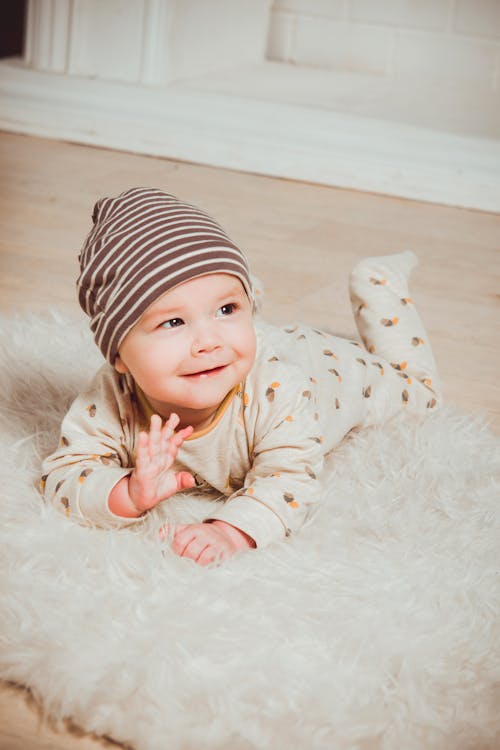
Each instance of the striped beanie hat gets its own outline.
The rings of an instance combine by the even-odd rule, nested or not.
[[[104,198],[96,202],[92,216],[94,224],[79,255],[80,275],[77,282],[79,304],[90,318],[90,326],[97,344],[106,359],[113,365],[118,352],[118,348],[126,335],[152,303],[170,289],[190,279],[212,273],[225,273],[237,276],[241,281],[249,298],[254,301],[248,265],[245,255],[229,238],[221,227],[205,212],[161,190],[152,188],[134,188],[124,192],[115,198]]]

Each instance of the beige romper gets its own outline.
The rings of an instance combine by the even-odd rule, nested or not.
[[[409,295],[407,279],[416,257],[408,252],[360,262],[350,276],[350,290],[355,318],[364,345],[301,325],[280,328],[257,320],[257,356],[247,379],[226,396],[209,426],[193,434],[180,448],[175,467],[192,472],[199,488],[214,488],[214,497],[225,497],[225,503],[216,505],[210,518],[222,519],[248,533],[260,548],[299,530],[322,498],[317,480],[322,470],[325,456],[354,428],[383,423],[405,409],[420,415],[437,406],[440,399],[435,363],[423,326]],[[69,516],[89,525],[117,527],[141,521],[115,516],[108,508],[108,494],[118,480],[133,470],[138,433],[148,425],[152,409],[129,375],[120,375],[107,363],[96,375],[89,388],[76,399],[62,423],[59,448],[44,461],[44,496]]]

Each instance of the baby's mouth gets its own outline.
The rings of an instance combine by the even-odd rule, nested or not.
[[[191,373],[187,373],[183,376],[191,379],[204,378],[214,376],[221,372],[225,369],[227,365],[222,365]]]

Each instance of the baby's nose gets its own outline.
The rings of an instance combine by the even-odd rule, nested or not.
[[[198,327],[193,338],[192,349],[193,354],[201,354],[213,351],[221,347],[221,342],[214,325],[207,324]]]

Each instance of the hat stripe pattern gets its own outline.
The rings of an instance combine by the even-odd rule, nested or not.
[[[103,198],[95,204],[93,215],[94,226],[87,237],[79,257],[81,272],[77,282],[79,303],[90,318],[90,325],[97,344],[108,361],[113,364],[122,340],[149,306],[168,290],[192,278],[211,273],[226,273],[237,276],[241,281],[249,297],[254,300],[246,257],[215,221],[202,210],[181,201],[169,194],[155,188],[133,188],[114,198]]]

